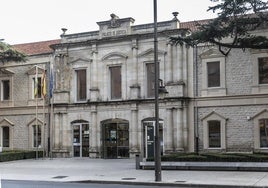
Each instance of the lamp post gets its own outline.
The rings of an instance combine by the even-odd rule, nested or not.
[[[158,99],[159,95],[159,70],[158,53],[158,49],[157,22],[157,0],[155,0],[153,1],[154,7],[154,53],[155,73],[155,125],[154,150],[155,170],[155,181],[161,181],[162,177],[161,172],[161,153],[160,149],[159,130],[159,103]]]

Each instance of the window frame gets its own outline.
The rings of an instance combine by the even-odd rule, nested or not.
[[[146,63],[146,85],[147,97],[150,98],[154,98],[155,96],[155,63],[151,62],[150,63]],[[148,71],[152,71],[151,73]],[[152,87],[150,90],[150,86]],[[151,77],[148,76],[152,75],[151,76]]]
[[[77,69],[73,70],[75,71],[75,87],[76,85],[75,90],[76,101],[79,102],[84,102],[86,101],[88,97],[87,96],[87,86],[88,88],[87,83],[88,85],[87,80],[87,69],[85,68],[79,68],[81,69]],[[78,84],[79,81],[78,76],[78,72],[81,72],[79,71],[84,71],[85,73],[84,88],[85,86],[84,91],[84,93],[83,94],[85,98],[81,98],[79,97],[79,93],[78,89],[79,91]]]
[[[1,145],[4,148],[9,149],[13,149],[13,142],[14,134],[13,136],[14,128],[14,123],[13,123],[7,119],[4,118],[1,122],[0,120],[0,147]],[[3,129],[4,127],[8,127],[9,129],[9,147],[4,147],[3,146]]]
[[[204,150],[225,150],[226,148],[226,125],[227,119],[224,117],[213,111],[214,112],[212,112],[203,118],[201,119],[203,127],[203,146]],[[209,123],[207,123],[211,121],[216,121],[220,122],[220,136],[221,134],[220,141],[220,147],[210,147],[209,144]]]
[[[217,54],[218,52],[219,51],[215,52],[216,54],[213,53],[215,50],[210,51],[209,49],[208,52],[203,52],[205,53],[200,55],[200,56],[202,60],[201,63],[202,76],[201,95],[202,97],[213,96],[226,96],[227,92],[226,85],[226,68],[225,66],[226,62],[226,58],[221,54]],[[219,62],[220,76],[220,85],[216,87],[208,87],[208,68],[207,64],[213,62]],[[211,53],[211,55],[207,55],[207,53]]]
[[[251,51],[252,53],[251,58],[252,64],[252,68],[253,80],[251,93],[254,94],[267,94],[268,92],[268,83],[266,84],[260,84],[259,81],[259,59],[262,58],[268,58],[268,51],[259,51],[253,50]]]
[[[1,91],[0,96],[0,100],[4,102],[4,101],[8,101],[12,100],[12,85],[11,78],[0,78],[0,93]],[[9,98],[7,99],[4,98],[4,94],[5,90],[4,87],[4,83],[2,82],[7,81],[9,82],[9,92],[8,90],[9,94]]]
[[[251,117],[250,120],[252,119],[253,120],[254,130],[254,140],[253,138],[254,144],[254,149],[257,150],[268,150],[268,146],[266,147],[261,147],[260,139],[261,135],[260,134],[259,121],[263,119],[268,119],[267,116],[268,118],[268,110],[266,109],[265,109]]]
[[[1,138],[1,146],[5,148],[10,148],[11,143],[10,145],[11,131],[10,126],[2,126],[1,129],[2,129]],[[4,138],[4,128],[8,128],[8,146],[3,145],[5,144],[4,139]]]
[[[209,120],[208,122],[207,120],[208,126],[208,147],[211,148],[221,148],[221,122],[218,120]],[[217,142],[220,142],[216,144],[219,146],[212,146],[211,139],[211,129],[209,129],[213,126],[216,126],[214,125],[218,126],[220,126],[216,128],[219,129],[219,138],[217,138]],[[212,123],[216,123],[217,124],[212,124]]]
[[[35,76],[32,77],[32,99],[37,99],[35,98],[40,99],[42,98],[41,84],[41,80],[42,80],[40,75],[37,76],[38,83],[37,98],[35,95]]]
[[[267,86],[268,82],[268,77],[266,83],[259,83],[261,82],[260,77],[260,62],[261,64],[260,59],[266,59],[267,63],[266,61],[265,64],[266,62],[268,67],[268,55],[267,57],[259,57],[258,60],[258,84],[261,85],[265,85],[266,84]],[[267,69],[267,75],[268,73],[268,68]]]
[[[110,96],[111,100],[117,100],[122,99],[122,83],[123,85],[122,80],[122,66],[120,65],[116,65],[112,66],[107,67],[109,68],[110,80]],[[116,85],[113,80],[117,81],[120,80],[119,85]],[[121,74],[116,74],[116,68],[117,69],[119,69],[120,73]],[[118,88],[121,90],[119,91],[115,91],[114,87]],[[117,77],[112,76],[115,74],[116,75],[120,75]],[[115,72],[113,72],[114,70]]]
[[[220,87],[221,85],[221,79],[220,81],[221,74],[220,61],[210,61],[206,63],[207,69],[207,87],[209,88],[213,88]],[[212,71],[211,68],[216,68],[217,70],[217,75],[214,77],[212,76],[211,75],[210,71],[211,72]],[[217,78],[217,82],[216,84],[212,82],[211,83],[211,79],[215,80],[215,78],[216,76]],[[216,65],[217,63],[217,67],[211,67]],[[212,77],[213,77],[214,78],[210,78]],[[216,85],[213,85],[214,84]]]
[[[37,139],[38,139],[36,144],[36,124],[35,124],[33,125],[32,126],[32,130],[33,128],[32,133],[33,133],[32,136],[33,143],[32,147],[34,148],[38,148],[37,147],[39,148],[40,145],[41,148],[42,144],[42,125],[38,124],[37,123],[38,130],[37,135],[38,133]],[[37,143],[38,145],[36,145]]]

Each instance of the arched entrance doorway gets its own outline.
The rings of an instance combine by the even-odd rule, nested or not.
[[[70,123],[72,124],[73,134],[73,156],[76,157],[88,157],[89,155],[89,125],[88,121],[82,120],[77,120]]]
[[[129,158],[129,123],[127,120],[119,119],[110,119],[101,122],[102,130],[102,157],[105,158]]]

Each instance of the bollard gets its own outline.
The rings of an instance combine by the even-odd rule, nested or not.
[[[136,154],[136,169],[140,169],[141,156],[138,154]]]

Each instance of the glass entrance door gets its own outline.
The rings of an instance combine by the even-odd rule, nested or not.
[[[128,123],[120,123],[106,122],[108,123],[103,123],[102,127],[103,153],[103,158],[128,158],[129,156],[129,127]]]
[[[73,127],[73,156],[76,157],[88,157],[89,155],[89,125],[87,124],[74,124]]]

